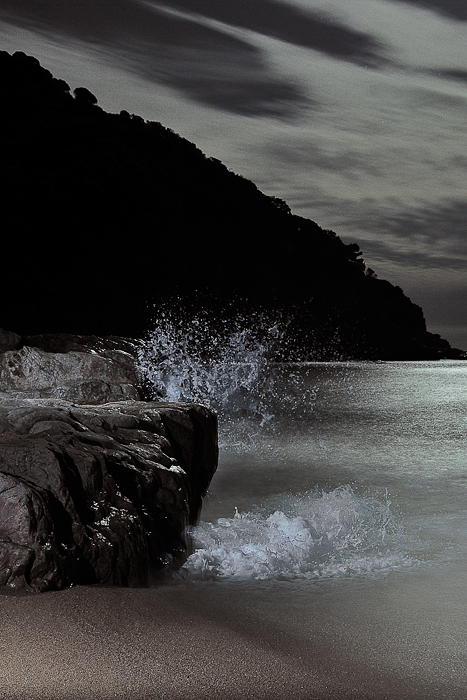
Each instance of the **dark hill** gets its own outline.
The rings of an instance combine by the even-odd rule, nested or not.
[[[146,331],[152,306],[176,297],[191,299],[195,293],[203,294],[213,307],[284,309],[294,317],[289,326],[289,347],[299,347],[303,357],[314,348],[315,357],[338,356],[389,359],[412,359],[456,355],[447,342],[427,332],[422,310],[408,299],[399,288],[376,278],[366,267],[357,244],[346,245],[332,232],[323,230],[314,222],[292,215],[286,203],[262,194],[252,182],[234,174],[218,161],[207,157],[194,145],[158,123],[146,122],[134,115],[105,113],[86,87],[74,90],[42,68],[37,60],[22,53],[0,52],[0,72],[4,106],[1,113],[2,271],[0,286],[0,326],[25,334],[56,332],[141,336]]]

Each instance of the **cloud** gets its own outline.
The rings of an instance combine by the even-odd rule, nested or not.
[[[281,163],[282,167],[293,167],[301,171],[321,171],[321,175],[336,173],[339,177],[354,181],[364,175],[373,178],[385,176],[386,163],[384,154],[375,153],[370,159],[366,151],[356,148],[336,149],[332,151],[325,148],[319,143],[306,138],[296,140],[283,138],[279,141],[270,141],[265,148],[271,161]]]
[[[0,0],[0,9],[3,20],[30,30],[83,42],[108,55],[110,61],[151,81],[165,84],[178,90],[191,99],[206,105],[241,115],[269,116],[291,119],[301,114],[303,109],[317,105],[297,81],[279,73],[277,68],[268,62],[267,54],[248,32],[256,32],[359,64],[377,66],[384,62],[383,47],[369,35],[316,16],[277,0],[255,0],[254,4],[241,0],[231,3],[214,0],[172,0],[162,5],[141,0],[82,0],[78,2],[62,0]]]
[[[277,0],[235,0],[235,2],[221,2],[217,0],[167,0],[167,5],[189,12],[198,13],[229,25],[253,31],[299,46],[318,51],[336,58],[367,66],[378,66],[387,62],[384,54],[385,48],[380,42],[370,35],[345,26],[326,16],[301,9],[293,5]]]
[[[447,17],[462,21],[467,21],[467,6],[464,0],[402,0],[405,3],[428,9],[432,11]],[[399,3],[401,0],[393,0],[394,1]]]
[[[467,262],[467,240],[465,234],[465,222],[467,218],[467,202],[462,200],[446,200],[436,205],[429,204],[405,209],[396,209],[396,202],[389,208],[363,201],[359,203],[360,210],[357,215],[355,202],[348,205],[352,216],[342,218],[346,225],[371,234],[370,236],[363,234],[365,244],[361,243],[366,253],[374,259],[425,268],[435,268],[447,270],[464,270]]]
[[[426,71],[431,75],[461,82],[467,82],[467,70],[455,69],[431,69],[433,70]]]
[[[437,255],[422,249],[418,250],[413,246],[406,246],[398,248],[393,241],[371,240],[366,239],[361,245],[364,249],[364,257],[387,263],[391,262],[400,266],[407,266],[428,269],[438,268],[451,269],[461,269],[465,267],[466,260],[454,259],[449,256]]]
[[[240,38],[190,18],[171,15],[132,0],[82,0],[78,3],[53,0],[23,0],[20,4],[13,0],[0,0],[0,7],[4,21],[35,31],[85,42],[109,55],[111,61],[153,82],[159,82],[178,89],[192,100],[235,113],[254,115],[270,115],[282,118],[292,118],[306,105],[313,105],[312,101],[295,82],[269,68],[263,53],[259,48]]]

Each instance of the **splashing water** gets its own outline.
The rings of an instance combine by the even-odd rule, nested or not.
[[[348,485],[328,492],[310,492],[283,504],[283,508],[269,514],[262,512],[235,513],[232,518],[220,518],[216,524],[201,522],[199,526],[192,528],[192,534],[197,548],[184,565],[183,569],[192,579],[255,580],[275,579],[286,580],[332,578],[350,574],[365,575],[385,572],[413,565],[413,561],[397,548],[403,536],[403,531],[390,512],[390,500],[380,501],[372,497],[358,497]]]
[[[139,351],[139,368],[155,399],[169,401],[187,401],[200,403],[216,411],[221,418],[241,414],[258,415],[267,421],[268,413],[264,399],[272,390],[272,378],[267,376],[265,369],[284,331],[279,322],[274,323],[260,315],[247,319],[238,316],[224,328],[202,314],[182,323],[172,315],[164,312],[158,320],[155,330],[150,334],[145,348]],[[251,328],[252,319],[255,327]]]
[[[272,445],[281,444],[284,415],[289,426],[304,416],[309,421],[318,389],[305,384],[303,369],[296,372],[269,364],[285,331],[286,325],[259,314],[247,319],[239,316],[225,324],[202,313],[188,320],[163,312],[139,357],[139,366],[154,399],[166,401],[187,401],[200,403],[216,411],[219,417],[220,446],[243,454],[247,448],[262,452],[273,434]],[[282,496],[277,507],[249,512],[235,513],[234,517],[218,519],[217,524],[202,522],[190,532],[197,548],[182,569],[185,576],[196,579],[247,580],[268,579],[291,580],[318,580],[349,575],[373,575],[399,569],[417,563],[402,552],[403,532],[390,511],[390,500],[356,495],[350,486],[342,486],[329,492],[315,491],[298,496]]]

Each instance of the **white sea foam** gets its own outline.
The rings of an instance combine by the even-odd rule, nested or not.
[[[215,524],[203,522],[191,531],[197,549],[188,559],[182,570],[192,579],[219,579],[223,580],[268,579],[292,580],[297,579],[319,579],[349,575],[365,575],[386,572],[413,565],[413,561],[399,549],[403,536],[403,530],[391,512],[389,499],[379,500],[373,497],[356,495],[350,486],[343,486],[328,492],[310,492],[294,498],[285,498],[282,510],[236,513],[230,518],[221,518]]]
[[[201,313],[188,318],[168,312],[161,312],[155,322],[154,330],[149,334],[146,345],[139,353],[139,368],[153,399],[165,401],[187,401],[200,403],[212,409],[218,414],[222,441],[227,445],[241,445],[242,440],[248,441],[250,436],[259,429],[273,426],[278,413],[287,414],[287,419],[292,420],[304,411],[309,415],[316,397],[316,388],[305,385],[303,373],[290,371],[290,365],[271,364],[271,359],[277,359],[278,349],[287,327],[287,320],[258,313],[245,317],[238,315],[223,322]],[[284,392],[284,382],[288,385]]]

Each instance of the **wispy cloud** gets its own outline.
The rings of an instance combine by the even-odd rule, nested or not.
[[[448,17],[458,20],[463,21],[467,20],[467,6],[464,0],[402,0],[405,3],[428,9]],[[402,2],[399,0],[392,0],[396,2]]]
[[[371,203],[361,202],[359,210],[347,218],[347,225],[359,227],[365,240],[365,248],[373,258],[394,262],[403,265],[450,270],[464,270],[467,264],[467,239],[466,234],[467,202],[463,200],[447,200],[436,204],[426,203],[410,208],[404,208],[402,203],[397,208],[397,202],[385,208],[379,205],[373,208]],[[349,203],[349,214],[356,206]]]
[[[254,32],[300,46],[304,46],[347,61],[375,67],[385,62],[383,47],[369,35],[316,16],[276,0],[258,0],[253,4],[244,0],[228,3],[210,0],[171,0],[164,4],[135,0],[83,0],[79,2],[21,0],[0,0],[0,8],[3,19],[28,29],[85,42],[108,53],[116,63],[153,82],[158,82],[177,89],[190,99],[209,106],[243,115],[270,116],[289,119],[301,113],[304,107],[313,107],[314,102],[308,91],[303,89],[299,81],[282,74],[269,62],[267,54],[253,39]]]
[[[191,17],[171,14],[132,0],[82,0],[78,3],[26,0],[19,4],[12,0],[1,0],[2,15],[12,23],[30,29],[83,41],[108,52],[119,65],[126,67],[148,80],[165,84],[180,90],[189,98],[210,106],[241,114],[270,115],[281,117],[292,117],[305,103],[310,105],[311,101],[294,82],[270,69],[261,49],[242,39]]]
[[[450,79],[456,81],[463,82],[467,82],[467,70],[457,69],[434,69],[425,72],[436,77]]]
[[[305,11],[293,5],[277,0],[237,0],[233,2],[219,2],[219,0],[168,0],[167,5],[216,19],[228,25],[260,33],[292,44],[321,52],[331,56],[359,64],[377,66],[385,63],[385,47],[374,37],[367,33],[358,31],[339,22],[320,12]]]

